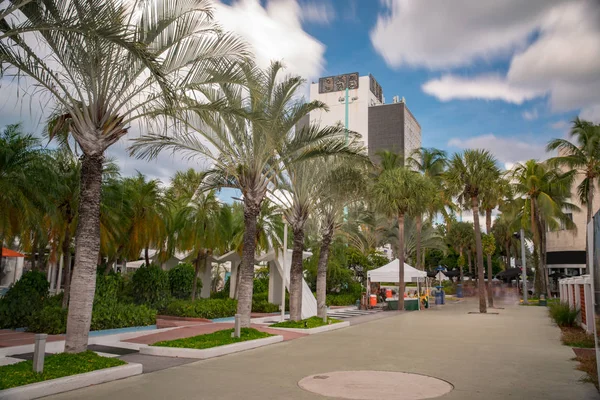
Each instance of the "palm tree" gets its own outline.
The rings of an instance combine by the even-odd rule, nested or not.
[[[227,80],[227,64],[247,55],[246,46],[236,38],[221,32],[213,22],[211,4],[208,0],[192,1],[139,2],[75,0],[68,2],[52,0],[43,2],[29,2],[19,9],[19,18],[3,17],[0,56],[2,74],[26,75],[55,102],[61,117],[56,129],[61,130],[65,125],[82,150],[81,189],[76,243],[75,266],[72,283],[65,350],[72,353],[84,351],[87,346],[100,241],[99,219],[103,159],[105,150],[127,134],[132,123],[160,113],[172,114],[178,107],[177,94],[204,85]]]
[[[165,205],[158,180],[153,180],[147,181],[145,176],[138,172],[137,176],[125,179],[125,185],[126,195],[129,199],[131,211],[131,217],[129,221],[130,226],[128,234],[128,247],[127,252],[130,257],[138,257],[143,249],[146,266],[150,266],[150,260],[149,251],[150,247],[156,248],[162,241],[162,237],[166,236],[166,230],[164,214]]]
[[[534,160],[530,160],[523,164],[517,164],[512,171],[513,190],[520,199],[516,199],[514,205],[519,211],[522,226],[528,227],[533,235],[535,263],[538,269],[536,276],[536,292],[540,293],[544,291],[550,295],[549,279],[545,265],[545,235],[547,228],[556,229],[561,222],[570,228],[574,226],[572,221],[565,215],[565,211],[577,210],[579,208],[569,202],[570,192],[574,177],[574,171],[563,173],[546,163],[541,163]]]
[[[577,188],[580,202],[586,206],[587,210],[587,224],[591,222],[594,211],[594,195],[596,188],[596,183],[600,184],[600,124],[594,124],[588,121],[582,120],[577,117],[573,122],[573,126],[570,132],[570,137],[575,139],[576,144],[565,139],[555,139],[550,141],[547,146],[547,151],[559,150],[559,156],[548,160],[549,164],[562,166],[574,171],[584,176],[582,181]],[[588,244],[586,229],[586,253]],[[588,264],[588,259],[586,256],[586,264]]]
[[[500,173],[495,159],[488,151],[482,150],[465,150],[462,154],[456,153],[450,161],[448,170],[445,177],[449,189],[452,194],[458,196],[459,202],[466,205],[469,204],[473,214],[475,235],[476,253],[478,276],[478,285],[480,309],[480,313],[487,313],[484,283],[484,275],[483,254],[480,223],[479,220],[479,211],[481,196],[499,177]]]
[[[485,214],[486,234],[490,235],[492,228],[492,211],[499,206],[508,186],[508,182],[501,178],[493,182],[484,189],[481,198],[481,209]],[[486,251],[488,271],[487,293],[488,295],[488,306],[492,308],[494,307],[493,302],[493,293],[491,285],[492,283],[491,278],[493,270],[492,265],[492,253]]]
[[[405,247],[405,232],[404,227],[406,215],[411,215],[418,206],[419,196],[416,194],[421,193],[427,190],[427,184],[424,177],[406,168],[402,167],[385,170],[377,177],[372,189],[373,200],[377,208],[391,217],[397,218],[398,222],[398,251],[397,257],[399,261],[399,302],[398,306],[399,310],[404,310],[404,293],[405,289],[404,274],[404,269],[405,255],[403,250]]]
[[[459,259],[462,263],[459,263],[460,273],[460,283],[463,284],[463,269],[465,262],[465,255],[464,257],[465,250],[470,251],[471,244],[474,236],[474,228],[472,224],[465,222],[454,222],[451,226],[447,236],[449,239],[450,244],[459,254]]]
[[[197,193],[186,206],[181,209],[177,217],[179,230],[178,243],[177,247],[182,251],[190,251],[191,257],[195,266],[195,272],[192,287],[192,300],[195,300],[197,288],[197,279],[201,268],[210,268],[211,265],[208,259],[217,245],[218,239],[218,233],[217,222],[220,212],[220,204],[213,190],[205,193]]]
[[[284,65],[276,62],[264,70],[257,69],[250,63],[240,66],[245,82],[244,86],[223,84],[200,90],[208,100],[229,107],[227,113],[205,113],[192,105],[184,120],[191,131],[170,136],[158,135],[145,135],[139,138],[131,148],[131,153],[142,158],[154,158],[163,150],[178,151],[189,158],[200,157],[210,159],[213,163],[203,183],[203,190],[227,187],[240,190],[243,196],[244,214],[244,229],[243,249],[238,296],[238,309],[243,327],[249,327],[252,297],[257,229],[257,220],[268,189],[272,187],[286,166],[296,161],[317,157],[348,152],[351,144],[345,141],[346,132],[341,126],[322,128],[311,126],[294,131],[294,127],[313,110],[326,110],[326,105],[317,101],[305,103],[296,99],[304,80],[297,76],[279,77]]]

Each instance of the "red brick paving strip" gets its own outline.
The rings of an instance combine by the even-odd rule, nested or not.
[[[138,337],[125,340],[127,342],[142,344],[151,344],[165,340],[172,340],[191,337],[199,335],[212,333],[221,330],[234,328],[234,323],[210,323],[208,324],[182,327],[168,331]],[[268,328],[263,325],[252,325],[252,327],[260,331],[273,334],[282,335],[285,341],[294,339],[305,336],[306,334],[279,330],[272,328]]]
[[[0,330],[0,348],[19,346],[23,345],[34,344],[35,340],[35,333],[29,332],[20,332],[12,330]],[[59,341],[65,339],[65,335],[48,335],[47,342]]]

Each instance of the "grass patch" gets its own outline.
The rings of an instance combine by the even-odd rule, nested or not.
[[[205,349],[241,342],[258,339],[266,338],[274,335],[256,330],[252,328],[241,328],[241,334],[240,338],[233,338],[231,335],[234,330],[230,329],[218,331],[208,334],[200,335],[192,337],[166,341],[156,342],[152,346],[180,348],[201,349]]]
[[[562,335],[561,339],[563,344],[571,347],[584,348],[595,348],[595,341],[593,335],[588,333],[584,330],[580,328],[576,327],[561,327]]]
[[[269,326],[272,327],[304,329],[309,329],[323,326],[341,322],[341,320],[330,318],[327,319],[327,322],[324,322],[322,318],[316,316],[300,321],[283,321]]]
[[[585,382],[590,382],[594,384],[598,390],[599,386],[597,370],[597,366],[595,354],[588,356],[578,356],[574,359],[580,363],[577,368],[579,370],[587,373],[587,377],[581,380]]]
[[[577,318],[579,314],[580,310],[572,308],[569,304],[564,302],[556,303],[549,304],[548,310],[551,317],[556,323],[560,327],[577,327]]]
[[[0,390],[58,378],[68,376],[85,373],[93,371],[123,365],[127,362],[113,358],[102,357],[91,351],[87,351],[81,353],[73,354],[63,353],[51,355],[45,358],[44,371],[40,374],[33,372],[33,362],[29,360],[10,365],[0,366]]]

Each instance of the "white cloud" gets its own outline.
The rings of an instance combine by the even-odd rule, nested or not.
[[[449,140],[448,146],[462,150],[467,149],[484,149],[490,151],[506,169],[510,169],[515,163],[522,162],[531,159],[545,159],[547,156],[545,149],[545,144],[531,141],[526,141],[520,138],[508,137],[499,137],[491,133],[464,139],[462,138],[453,138]]]
[[[286,72],[298,74],[306,78],[318,77],[321,73],[325,63],[324,58],[325,46],[304,31],[301,24],[303,13],[298,3],[294,0],[269,0],[264,8],[258,0],[239,0],[230,5],[218,3],[216,7],[216,18],[225,29],[235,32],[246,40],[251,46],[259,66],[266,67],[274,60],[283,60],[287,68]]]
[[[550,127],[553,129],[559,130],[563,130],[567,128],[569,125],[568,121],[560,120],[551,124]]]
[[[302,20],[311,23],[326,25],[330,23],[335,19],[336,15],[335,10],[333,6],[330,1],[322,0],[320,1],[310,1],[301,5],[301,16]]]
[[[493,78],[487,73],[467,78],[445,71],[443,78],[435,78],[424,84],[422,89],[443,101],[472,98],[483,99],[496,99],[518,104],[530,98],[547,96],[551,111],[560,112],[582,109],[582,114],[600,120],[600,6],[597,0],[479,0],[475,8],[471,0],[458,0],[450,2],[385,0],[385,12],[380,15],[371,35],[373,45],[391,67],[399,67],[405,65],[447,70],[449,68],[472,65],[477,61],[507,60],[509,66],[506,75]]]
[[[525,120],[531,121],[535,120],[539,117],[537,108],[535,108],[529,111],[527,110],[523,112],[522,111],[522,115]]]
[[[526,45],[529,36],[539,27],[548,11],[553,7],[569,0],[478,0],[476,5],[470,0],[437,1],[431,0],[383,0],[384,10],[378,17],[377,23],[371,32],[371,41],[374,47],[391,67],[399,67],[403,65],[443,68],[469,65],[477,60],[488,59],[507,54]]]
[[[584,108],[581,112],[579,116],[583,119],[591,121],[595,123],[600,124],[600,103],[589,107]]]
[[[544,93],[539,91],[512,86],[506,82],[506,80],[497,75],[491,75],[479,76],[475,78],[468,78],[452,75],[444,75],[443,77],[431,80],[423,84],[422,88],[424,92],[434,96],[443,101],[447,101],[455,99],[468,99],[501,100],[512,103],[521,104],[525,101],[536,97]]]

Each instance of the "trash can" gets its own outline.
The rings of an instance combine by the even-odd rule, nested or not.
[[[461,284],[457,284],[456,291],[456,297],[459,298],[463,298],[463,285]]]
[[[442,292],[440,288],[437,288],[435,292],[435,304],[438,305],[442,305],[443,303],[442,296]]]
[[[443,289],[441,289],[441,304],[444,305],[445,303],[445,293]]]
[[[377,304],[377,296],[375,295],[370,295],[370,306],[376,306]]]
[[[547,306],[546,294],[540,294],[539,301],[539,306]]]

